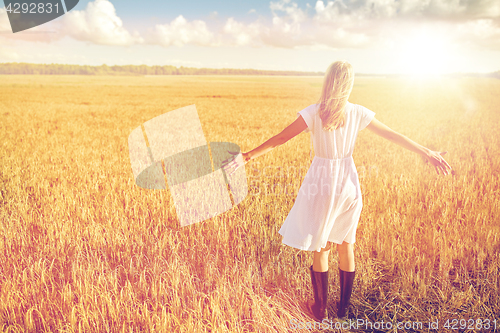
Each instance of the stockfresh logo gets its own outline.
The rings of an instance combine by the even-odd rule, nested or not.
[[[15,33],[29,29],[43,24],[53,20],[65,14],[74,8],[78,4],[79,0],[51,0],[35,1],[3,0],[13,33]]]
[[[244,166],[227,175],[223,167],[225,161],[230,160],[235,156],[229,152],[240,152],[240,147],[236,144],[229,142],[207,142],[205,138],[195,105],[190,105],[161,115],[147,121],[133,130],[128,137],[129,153],[132,171],[137,186],[145,189],[156,190],[164,190],[168,187],[173,200],[178,219],[182,227],[206,220],[227,211],[244,200],[248,193],[247,181]]]

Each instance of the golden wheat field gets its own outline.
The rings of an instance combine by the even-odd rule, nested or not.
[[[196,104],[206,140],[234,142],[247,152],[277,133],[296,118],[296,112],[317,101],[323,79],[319,77],[170,76],[155,77],[5,76],[0,76],[0,325],[2,332],[256,332],[335,331],[335,302],[339,299],[337,253],[330,254],[330,325],[312,327],[307,308],[313,297],[308,267],[312,264],[312,255],[283,245],[278,231],[288,213],[310,162],[310,137],[304,133],[245,166],[250,192],[244,201],[229,211],[204,222],[181,228],[168,190],[145,190],[134,184],[127,143],[129,132],[149,119],[184,106]],[[454,169],[454,175],[440,176],[418,156],[365,130],[359,133],[354,156],[362,188],[364,206],[355,239],[356,275],[351,301],[360,327],[349,327],[349,331],[405,332],[488,331],[500,330],[500,80],[481,78],[404,79],[358,77],[349,100],[375,111],[377,119],[426,147],[449,152],[444,156]]]

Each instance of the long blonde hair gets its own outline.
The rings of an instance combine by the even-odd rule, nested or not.
[[[336,61],[329,66],[325,75],[322,92],[319,102],[319,115],[322,122],[322,126],[324,130],[331,131],[344,126],[345,108],[349,96],[352,90],[354,79],[354,72],[351,64],[346,61]]]

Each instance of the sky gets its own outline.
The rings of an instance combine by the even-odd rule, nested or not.
[[[330,63],[337,60],[346,60],[353,64],[355,72],[369,74],[431,74],[475,72],[486,73],[500,70],[500,0],[494,0],[280,0],[276,1],[208,0],[204,1],[120,0],[81,0],[73,10],[50,22],[22,32],[12,33],[5,7],[0,7],[0,62],[54,63],[88,65],[166,65],[215,68],[247,68],[271,70],[325,71]]]

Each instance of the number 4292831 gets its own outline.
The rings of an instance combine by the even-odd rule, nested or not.
[[[49,2],[47,3],[9,3],[7,7],[5,8],[7,13],[22,13],[27,14],[25,13],[34,14],[50,14],[54,11],[59,14],[59,4],[57,3],[53,4]]]
[[[453,330],[457,329],[464,330],[462,329],[477,330],[497,330],[497,320],[481,319],[477,319],[447,319],[443,327],[447,329],[451,329]]]

